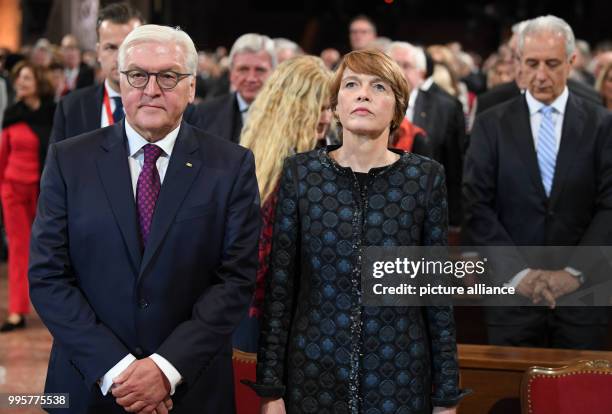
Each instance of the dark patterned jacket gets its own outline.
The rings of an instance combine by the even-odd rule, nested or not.
[[[458,369],[453,311],[448,307],[364,307],[361,303],[361,250],[366,246],[444,245],[447,239],[447,203],[443,168],[436,161],[406,152],[392,165],[370,170],[366,184],[361,188],[352,170],[340,166],[328,156],[334,146],[296,155],[288,159],[285,165],[279,191],[269,272],[266,283],[266,291],[257,367],[257,384],[251,385],[261,397],[283,397],[288,414],[301,413],[431,413],[431,406],[454,406],[462,396],[458,386]]]

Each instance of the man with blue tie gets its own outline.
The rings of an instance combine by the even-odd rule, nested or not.
[[[567,80],[575,55],[575,42],[572,30],[566,22],[554,16],[543,16],[529,21],[520,33],[518,45],[522,75],[528,87],[525,94],[482,113],[476,120],[465,162],[463,190],[465,218],[464,228],[468,239],[473,245],[532,246],[606,246],[612,242],[612,116],[601,107],[568,91]],[[602,349],[605,344],[609,311],[605,308],[555,307],[556,300],[583,287],[592,286],[596,278],[594,271],[585,263],[578,263],[571,257],[557,257],[544,268],[533,266],[526,258],[513,255],[505,269],[504,282],[515,287],[527,302],[545,300],[551,308],[508,307],[487,309],[486,315],[490,342],[497,345],[538,346],[561,348]]]
[[[253,156],[249,150],[194,128],[183,119],[186,107],[194,99],[197,53],[191,38],[179,29],[146,24],[131,31],[119,49],[120,86],[126,117],[113,125],[51,145],[42,179],[37,215],[32,232],[29,278],[32,303],[54,338],[45,389],[49,393],[70,393],[70,413],[121,413],[126,411],[165,414],[171,407],[175,413],[234,413],[231,336],[250,303],[255,281],[260,220],[258,191]]]
[[[113,3],[100,10],[96,28],[98,39],[96,50],[101,72],[105,79],[103,83],[75,90],[61,99],[57,106],[49,143],[53,143],[110,125],[121,120],[124,115],[123,107],[119,90],[119,74],[117,64],[117,51],[125,38],[134,28],[144,23],[141,14],[127,3]]]

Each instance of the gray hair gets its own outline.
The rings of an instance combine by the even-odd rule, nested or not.
[[[409,51],[414,60],[415,64],[415,68],[424,72],[424,74],[427,70],[426,56],[423,48],[415,46],[407,42],[395,41],[388,45],[385,51],[388,56],[394,49],[404,49]]]
[[[576,42],[576,47],[585,58],[590,58],[591,54],[591,49],[589,43],[586,41],[581,39],[577,39]]]
[[[512,25],[511,30],[513,34],[513,35],[518,36],[529,22],[530,20],[531,19],[527,19],[516,23]]]
[[[570,58],[573,54],[575,50],[575,38],[572,29],[566,21],[553,15],[548,15],[535,18],[528,21],[524,28],[520,31],[518,39],[518,50],[521,54],[527,37],[534,34],[545,33],[551,33],[563,36],[565,43],[566,58]]]
[[[301,49],[299,45],[296,43],[288,39],[284,38],[274,38],[273,40],[272,38],[274,45],[276,53],[277,52],[281,50],[288,49],[296,53],[301,53]]]
[[[179,27],[174,28],[150,24],[139,26],[130,32],[119,48],[118,63],[120,70],[125,70],[126,56],[128,49],[139,44],[146,43],[174,43],[178,45],[182,48],[185,55],[185,65],[186,69],[190,74],[195,75],[197,70],[198,55],[194,44],[191,38],[183,31]]]
[[[230,67],[233,65],[233,59],[236,54],[241,53],[257,53],[262,51],[267,53],[271,59],[272,68],[276,68],[276,57],[274,43],[268,36],[262,35],[255,33],[248,33],[241,36],[234,42],[229,55]]]

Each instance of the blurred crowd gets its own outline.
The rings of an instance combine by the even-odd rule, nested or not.
[[[477,96],[498,85],[515,80],[518,72],[516,45],[517,24],[513,28],[513,35],[488,56],[483,56],[473,51],[465,50],[459,42],[454,41],[444,44],[427,44],[412,43],[426,51],[428,69],[433,75],[433,80],[447,92],[461,101],[468,121],[468,130],[473,121],[477,106]],[[77,38],[71,34],[66,34],[58,46],[41,37],[34,45],[25,45],[15,54],[5,48],[0,48],[0,109],[4,109],[16,99],[10,70],[23,58],[46,70],[56,102],[72,90],[104,81],[105,76],[101,68],[95,51],[82,49]],[[612,110],[612,40],[605,40],[593,45],[584,40],[576,39],[576,58],[570,78],[595,89],[607,107]],[[224,46],[219,46],[215,50],[199,50],[197,88],[196,94],[198,102],[226,94],[230,89],[228,49]],[[351,22],[348,35],[351,49],[356,50],[372,47],[385,51],[393,41],[389,38],[377,36],[376,24],[366,16],[358,16]],[[285,38],[273,38],[277,63],[295,56],[307,54],[297,43]],[[341,52],[333,48],[324,48],[319,54],[326,66],[333,70],[342,58]]]

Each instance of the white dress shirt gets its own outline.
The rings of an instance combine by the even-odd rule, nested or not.
[[[111,114],[115,111],[116,106],[115,101],[113,98],[118,97],[120,98],[120,93],[115,91],[111,88],[107,79],[106,79],[104,83],[104,87],[107,95],[109,99]],[[100,127],[105,127],[109,125],[108,117],[104,103],[103,102],[101,109],[101,123]]]
[[[249,105],[240,94],[240,93],[236,92],[236,94],[238,105],[239,110],[241,114],[243,126],[246,124],[247,119],[248,115]]]
[[[555,138],[557,151],[559,150],[561,139],[564,116],[569,95],[567,85],[563,91],[549,106],[553,106],[552,116],[555,127]],[[527,90],[525,94],[529,112],[531,129],[534,146],[537,149],[539,131],[542,120],[541,108],[547,105],[539,101]],[[516,287],[532,269],[526,268],[514,276],[506,285]],[[576,277],[580,276],[582,272],[567,266],[564,270]]]
[[[555,135],[557,152],[560,145],[564,117],[569,94],[568,89],[566,86],[561,95],[554,100],[550,106],[554,109],[552,112],[552,116],[555,127]],[[534,142],[534,148],[537,148],[539,131],[542,120],[541,108],[547,105],[535,99],[531,93],[528,90],[525,95],[529,111],[532,135]]]
[[[130,171],[134,197],[136,197],[136,192],[138,177],[142,169],[144,161],[144,155],[143,146],[150,143],[134,130],[126,119],[125,128],[128,141],[128,160]],[[180,127],[177,127],[165,137],[153,144],[162,148],[163,152],[156,163],[160,178],[161,184],[163,182],[170,158]],[[102,394],[106,395],[113,384],[113,380],[121,374],[130,364],[136,360],[135,356],[130,353],[121,360],[104,375],[99,384]],[[170,383],[171,388],[170,395],[174,394],[176,386],[182,381],[182,376],[171,363],[159,354],[155,353],[149,356],[164,374]]]
[[[406,113],[406,117],[412,124],[414,117],[414,109],[416,101],[419,91],[428,91],[433,83],[433,78],[429,76],[421,85],[421,86],[412,90],[409,96],[408,104]]]

